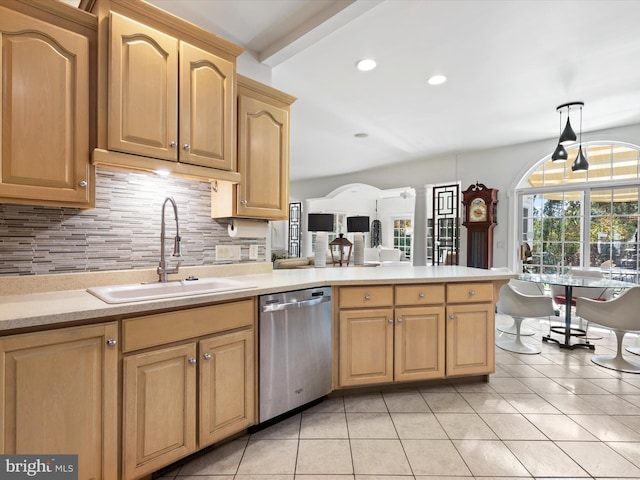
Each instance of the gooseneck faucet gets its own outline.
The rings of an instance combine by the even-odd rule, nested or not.
[[[181,262],[180,260],[175,267],[167,267],[165,251],[165,209],[167,202],[171,203],[173,207],[176,226],[176,233],[174,239],[174,246],[173,257],[182,257],[181,246],[181,239],[179,229],[179,225],[177,205],[175,201],[172,197],[167,197],[164,201],[162,208],[161,233],[160,238],[161,244],[160,261],[157,270],[159,277],[159,282],[168,282],[168,274],[173,274],[178,273]]]

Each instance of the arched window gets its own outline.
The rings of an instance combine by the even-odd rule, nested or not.
[[[554,162],[549,157],[544,159],[525,176],[516,188],[516,196],[520,213],[518,239],[522,246],[520,250],[524,270],[548,273],[563,271],[573,266],[604,269],[621,279],[638,282],[639,262],[638,230],[640,226],[640,148],[633,145],[597,142],[591,142],[582,146],[589,163],[589,170],[572,172],[571,166],[577,154],[577,147],[568,151],[569,159],[565,162]]]

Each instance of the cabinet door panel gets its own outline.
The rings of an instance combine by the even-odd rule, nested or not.
[[[289,114],[287,110],[241,95],[238,100],[239,104],[238,148],[239,170],[242,176],[238,197],[238,215],[247,215],[260,218],[286,218],[288,214],[287,210],[289,173],[288,168]]]
[[[393,309],[382,309],[340,312],[340,385],[345,386],[389,382],[393,380]]]
[[[224,170],[235,170],[234,121],[235,72],[233,63],[184,42],[180,42],[180,136],[180,151],[179,158],[181,162]]]
[[[14,199],[41,200],[45,203],[88,205],[90,201],[89,152],[89,40],[82,36],[0,7],[0,55],[3,77],[2,102],[1,173],[0,196]]]
[[[124,470],[125,478],[132,478],[147,474],[191,453],[195,450],[195,405],[196,365],[189,362],[190,357],[195,359],[195,344],[189,344],[131,356],[124,358],[124,387],[123,440]]]
[[[2,361],[0,372],[3,393],[2,424],[2,454],[78,454],[78,477],[84,479],[111,479],[117,477],[117,426],[117,348],[106,346],[106,338],[117,338],[117,324],[107,324],[0,338]]]
[[[255,415],[254,370],[254,353],[253,330],[243,331],[221,335],[200,342],[200,425],[199,446],[203,447],[244,429],[253,424]],[[210,358],[206,359],[208,353]]]
[[[395,349],[395,381],[408,381],[444,377],[445,369],[445,338],[444,306],[436,307],[396,308]]]
[[[446,372],[448,376],[467,374],[485,374],[492,373],[495,369],[495,348],[494,344],[495,338],[495,322],[493,304],[470,304],[447,306],[447,318],[446,335],[447,359]]]
[[[112,12],[110,33],[111,37],[109,92],[109,124],[108,141],[109,149],[163,159],[177,161],[178,107],[178,41],[174,38],[118,14]]]

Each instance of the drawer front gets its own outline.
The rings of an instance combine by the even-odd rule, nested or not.
[[[395,305],[416,305],[443,304],[445,301],[445,289],[443,284],[423,284],[419,285],[403,285],[395,287]]]
[[[487,302],[493,301],[493,284],[490,282],[479,282],[475,283],[469,283],[447,284],[447,303],[464,303]]]
[[[340,288],[340,293],[339,308],[363,308],[368,307],[393,306],[393,286],[366,286],[364,287],[348,287]]]
[[[123,352],[131,351],[193,338],[200,336],[253,325],[256,312],[256,307],[253,298],[241,301],[182,310],[123,320]]]

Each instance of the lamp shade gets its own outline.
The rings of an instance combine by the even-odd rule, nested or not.
[[[580,145],[578,156],[576,158],[571,168],[572,171],[587,170],[588,170],[589,166],[589,164],[586,158],[583,153],[582,145]]]
[[[369,232],[369,216],[355,216],[353,217],[347,217],[347,232]]]
[[[559,142],[556,148],[551,157],[552,161],[556,161],[567,160],[568,158],[568,154],[566,150],[562,144],[560,143]]]
[[[334,228],[334,214],[318,213],[310,213],[308,215],[307,230],[311,232],[332,232]]]
[[[570,123],[570,119],[568,117],[567,122],[565,128],[561,134],[560,138],[559,139],[559,143],[563,144],[565,143],[569,143],[577,140],[577,136]]]

